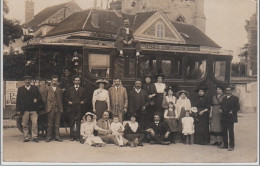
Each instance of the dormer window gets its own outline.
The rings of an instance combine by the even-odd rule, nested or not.
[[[99,14],[96,12],[92,12],[91,17],[91,22],[94,27],[99,27]]]
[[[156,36],[160,38],[163,38],[164,36],[165,29],[164,28],[164,24],[160,22],[158,22],[156,26]]]

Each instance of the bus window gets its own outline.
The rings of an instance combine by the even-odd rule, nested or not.
[[[124,75],[125,70],[124,69],[125,59],[121,58],[115,58],[114,67],[114,76],[119,77],[119,76],[123,77]]]
[[[108,78],[109,76],[110,57],[109,55],[101,54],[89,54],[88,58],[89,67],[89,71],[96,77]]]
[[[166,78],[169,78],[170,77],[172,73],[171,68],[171,61],[169,60],[162,60],[162,71]]]
[[[225,81],[226,65],[226,61],[215,61],[214,64],[213,71],[214,69],[214,74],[216,79],[221,81]]]
[[[140,71],[139,69],[140,73],[140,77],[143,77],[147,74],[151,72],[151,67],[149,65],[149,59],[144,60],[146,59],[141,59],[140,62]]]
[[[206,73],[206,60],[195,60],[189,59],[187,63],[186,72],[186,79],[191,80],[196,80],[200,79],[204,77]]]
[[[136,63],[134,58],[129,58],[129,76],[127,77],[132,78],[136,77],[135,76],[135,71],[136,73],[135,66],[136,68]]]

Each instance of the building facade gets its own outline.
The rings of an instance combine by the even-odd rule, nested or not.
[[[247,68],[247,72],[246,72],[248,76],[256,76],[257,74],[257,38],[257,13],[256,13],[249,19],[251,20],[246,21],[246,23],[245,28],[247,32],[248,42],[247,46],[248,50],[248,55]]]
[[[201,31],[205,33],[205,25],[206,19],[204,13],[204,0],[166,0],[160,1],[160,3],[158,6],[158,0],[119,0],[115,1],[111,1],[110,8],[120,10],[124,13],[131,13],[133,14],[137,12],[145,12],[153,10],[160,10],[164,12],[171,21],[176,21],[193,25],[200,29]]]

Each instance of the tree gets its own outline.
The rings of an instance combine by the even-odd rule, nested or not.
[[[9,46],[9,44],[15,42],[15,38],[16,39],[22,38],[21,37],[23,33],[21,26],[19,23],[19,21],[15,20],[7,19],[5,15],[6,14],[8,14],[9,10],[8,5],[6,1],[7,0],[4,0],[3,7],[4,14],[3,23],[3,44],[7,46]]]

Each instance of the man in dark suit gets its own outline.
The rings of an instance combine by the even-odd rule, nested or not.
[[[234,88],[234,87],[229,85],[229,86],[226,87],[226,95],[223,99],[220,109],[221,114],[221,118],[223,133],[223,146],[222,144],[221,148],[228,148],[229,151],[233,151],[235,146],[234,131],[234,122],[235,124],[238,120],[237,119],[237,113],[240,109],[239,98],[233,95],[232,96],[232,91]],[[228,135],[229,137],[229,147],[228,144]]]
[[[136,40],[134,40],[133,30],[129,27],[130,25],[129,19],[125,18],[123,20],[124,26],[122,26],[118,28],[117,37],[116,43],[117,49],[120,53],[120,56],[123,56],[123,50],[124,46],[131,46],[135,48],[136,50],[136,56],[138,57],[142,56],[140,55],[141,47],[140,42]]]
[[[31,133],[32,141],[37,143],[40,141],[37,139],[38,131],[38,126],[37,122],[38,118],[38,112],[37,114],[39,104],[41,97],[38,88],[35,86],[31,85],[31,77],[29,76],[25,76],[24,79],[25,85],[21,87],[18,88],[17,98],[16,103],[17,114],[22,116],[23,129],[24,137],[24,142],[29,142],[30,140],[29,127],[29,121],[31,120],[32,124]]]
[[[42,98],[44,103],[48,118],[47,129],[47,133],[46,142],[50,142],[52,137],[53,127],[54,125],[55,129],[54,131],[55,133],[55,140],[61,142],[63,141],[60,138],[59,131],[60,123],[60,119],[63,112],[62,99],[62,92],[61,88],[57,87],[58,83],[58,76],[53,74],[51,82],[51,86],[48,86],[46,89],[45,93],[43,94],[43,98]]]
[[[143,89],[141,87],[141,80],[137,80],[136,79],[134,88],[129,92],[129,114],[131,115],[135,115],[138,123],[144,128],[146,127],[146,116],[145,118],[146,113],[146,109],[149,104],[149,98],[147,92]]]
[[[160,117],[159,113],[155,113],[154,118],[154,122],[153,122],[149,125],[147,131],[146,129],[147,135],[147,140],[150,141],[151,144],[157,144],[168,145],[170,144],[169,139],[169,138],[170,131],[167,125],[162,122],[160,122]]]
[[[80,84],[80,77],[76,76],[73,79],[73,81],[74,85],[68,88],[66,92],[65,100],[66,100],[68,106],[67,109],[69,117],[70,125],[70,140],[72,141],[76,139],[78,142],[80,139],[80,129],[81,119],[84,112],[84,105],[86,102],[86,92],[85,88],[81,87]],[[75,122],[76,120],[76,133],[75,135],[73,131],[75,123]]]

